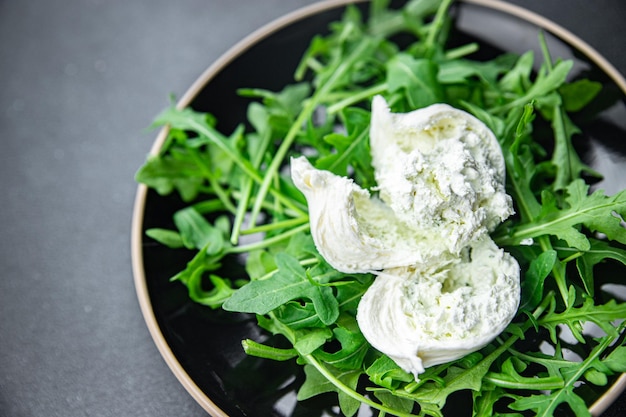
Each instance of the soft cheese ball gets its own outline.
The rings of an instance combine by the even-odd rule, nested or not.
[[[485,346],[505,329],[516,313],[520,299],[519,266],[514,258],[497,247],[490,237],[486,235],[461,251],[461,257],[449,258],[445,262],[407,268],[393,268],[383,271],[361,299],[358,308],[357,321],[363,334],[370,344],[393,359],[399,366],[416,377],[428,367],[458,359]]]
[[[388,204],[397,216],[412,227],[438,237],[452,253],[457,253],[473,239],[493,229],[512,214],[512,202],[505,190],[505,164],[500,146],[494,134],[479,120],[470,114],[445,104],[437,104],[407,113],[391,113],[384,99],[380,95],[373,98],[370,140],[373,165],[381,199]]]

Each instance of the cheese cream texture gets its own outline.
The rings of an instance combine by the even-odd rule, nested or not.
[[[330,265],[344,273],[375,273],[377,277],[360,301],[357,316],[360,329],[371,345],[394,360],[402,368],[416,377],[427,367],[454,360],[483,347],[504,330],[516,313],[520,296],[519,267],[515,259],[496,246],[488,234],[499,224],[513,213],[511,198],[504,192],[505,166],[499,143],[491,131],[472,115],[444,104],[437,104],[403,114],[391,113],[384,99],[377,95],[372,102],[370,137],[372,161],[378,186],[372,195],[349,179],[313,167],[304,156],[291,160],[291,177],[308,201],[311,232],[317,249]]]

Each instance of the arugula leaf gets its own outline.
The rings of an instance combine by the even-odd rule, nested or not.
[[[585,225],[590,231],[604,233],[610,239],[626,244],[626,229],[621,226],[621,219],[626,213],[626,190],[612,196],[606,196],[602,190],[598,190],[589,195],[588,193],[589,187],[581,178],[572,182],[566,189],[566,196],[564,200],[567,205],[563,210],[553,206],[544,205],[542,214],[531,222],[515,227],[509,237],[502,240],[502,244],[517,244],[524,239],[535,238],[545,235],[552,235],[564,240],[572,247],[587,252],[591,247],[589,240],[576,226]]]
[[[401,92],[406,96],[407,104],[403,109],[409,108],[414,109],[423,107],[443,101],[443,92],[437,80],[438,67],[433,61],[426,59],[416,59],[408,54],[400,53],[387,64],[387,85],[390,93]]]
[[[369,133],[370,113],[362,109],[349,107],[342,111],[342,116],[347,133],[348,134],[334,133],[324,136],[324,140],[333,146],[338,151],[319,158],[316,163],[316,168],[330,171],[338,175],[345,176],[349,176],[351,167],[357,171],[357,181],[365,187],[374,184],[374,180],[371,174],[371,157],[369,151]]]
[[[531,310],[538,306],[543,298],[544,286],[544,282],[554,267],[557,257],[557,252],[554,250],[548,250],[541,253],[531,261],[530,265],[524,276],[521,287],[522,293],[522,299],[520,309],[526,309]]]
[[[147,236],[170,248],[175,249],[184,247],[184,244],[182,238],[178,232],[172,230],[159,228],[153,228],[145,231]]]
[[[341,347],[339,351],[333,353],[329,353],[322,351],[316,354],[317,358],[323,360],[326,364],[330,364],[338,369],[347,369],[360,370],[366,354],[369,348],[365,339],[356,326],[353,326],[357,328],[349,329],[345,327],[338,327],[334,328],[333,332],[336,340],[340,343]]]
[[[626,303],[617,303],[616,300],[610,300],[606,304],[596,305],[592,297],[585,297],[581,306],[572,306],[561,312],[556,311],[554,302],[551,304],[550,311],[539,320],[539,324],[550,332],[550,337],[555,344],[557,340],[556,331],[558,325],[565,324],[568,326],[577,340],[581,343],[585,343],[585,339],[583,336],[581,323],[588,322],[592,322],[597,325],[609,335],[616,337],[618,332],[611,322],[626,317]],[[574,288],[570,286],[570,298],[575,296]]]
[[[347,395],[323,375],[313,365],[304,365],[304,371],[306,375],[306,380],[299,390],[297,396],[298,400],[303,400],[308,399],[320,394],[331,392],[336,392],[338,395],[340,409],[345,416],[349,417],[354,415],[358,410],[360,406],[359,401]],[[360,376],[360,372],[355,370],[347,371],[340,371],[328,366],[329,371],[333,374],[335,378],[353,390],[355,390]]]
[[[620,262],[626,266],[626,250],[612,246],[608,242],[595,239],[589,239],[590,243],[590,249],[584,252],[580,256],[576,258],[576,265],[584,286],[585,290],[589,296],[594,297],[594,275],[593,270],[594,266],[608,259],[612,259]]]
[[[190,249],[201,249],[212,255],[222,252],[225,248],[226,243],[223,230],[222,230],[210,223],[192,207],[188,207],[175,213],[173,218],[175,224],[178,228],[183,245]]]
[[[602,84],[588,79],[580,79],[573,82],[565,84],[559,88],[559,93],[562,97],[565,110],[569,112],[576,112],[581,110],[595,98],[602,89]]]
[[[339,314],[337,300],[334,298],[330,287],[321,285],[326,282],[319,282],[310,286],[311,281],[306,271],[295,258],[285,253],[278,253],[276,257],[278,272],[269,279],[253,281],[238,290],[224,303],[223,308],[228,311],[246,312],[260,314],[266,314],[287,302],[296,299],[308,299],[312,301],[316,311],[322,322],[327,325],[332,324],[337,318]]]
[[[151,156],[136,174],[135,178],[137,182],[142,183],[156,191],[161,195],[165,195],[170,194],[174,189],[178,191],[183,201],[188,202],[196,198],[200,192],[204,180],[196,163],[182,153],[178,152],[171,155],[161,156]]]

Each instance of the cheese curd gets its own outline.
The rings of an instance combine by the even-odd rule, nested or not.
[[[337,176],[327,171],[315,169],[304,156],[291,159],[291,175],[295,185],[306,197],[308,205],[311,232],[317,249],[329,264],[339,271],[346,273],[365,273],[383,269],[389,266],[408,266],[418,263],[423,263],[434,257],[440,256],[445,249],[442,244],[435,242],[427,235],[414,230],[399,220],[389,207],[356,184],[349,178]]]
[[[291,173],[294,184],[307,198],[312,236],[318,250],[330,265],[345,273],[371,272],[378,275],[359,303],[357,317],[360,329],[371,345],[394,360],[399,366],[417,378],[427,367],[456,359],[483,347],[504,330],[517,311],[520,296],[519,265],[513,257],[499,249],[488,234],[513,212],[511,198],[504,192],[505,164],[499,144],[491,131],[472,115],[444,104],[438,104],[403,114],[392,114],[382,96],[373,99],[370,132],[371,151],[378,195],[372,195],[349,179],[313,167],[305,157],[292,158]]]
[[[435,239],[444,243],[449,251],[457,253],[475,238],[493,229],[512,214],[512,203],[504,188],[505,174],[505,165],[500,146],[494,134],[480,121],[470,114],[445,104],[436,104],[425,108],[402,114],[391,113],[384,99],[377,95],[372,101],[372,116],[370,134],[372,161],[381,199],[394,211],[399,218],[415,229],[426,231]]]
[[[386,269],[379,275],[360,301],[357,316],[359,327],[370,344],[393,359],[401,368],[417,377],[425,368],[457,359],[483,347],[504,330],[515,314],[520,300],[519,266],[513,257],[499,249],[486,234],[463,250],[460,257],[438,264]]]

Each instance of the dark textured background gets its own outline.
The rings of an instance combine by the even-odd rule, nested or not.
[[[154,116],[167,105],[170,92],[180,97],[203,70],[242,37],[284,13],[314,2],[310,0],[108,0],[0,0],[0,416],[57,416],[200,416],[205,414],[172,375],[155,348],[141,315],[133,286],[130,255],[130,223],[135,189],[133,176],[148,152],[155,134],[143,131]],[[542,13],[580,36],[606,56],[622,73],[626,72],[625,36],[626,4],[623,0],[513,0],[517,4]],[[606,416],[626,416],[626,400],[622,399]]]

